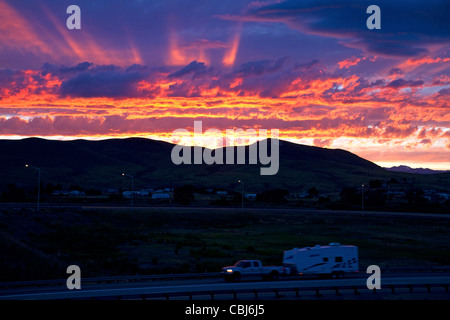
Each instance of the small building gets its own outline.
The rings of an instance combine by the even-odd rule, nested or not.
[[[77,190],[71,190],[73,191],[69,191],[68,195],[71,196],[78,197],[87,195],[85,193],[85,192]]]
[[[55,196],[69,195],[69,191],[63,190],[56,190],[51,194]]]
[[[123,197],[127,198],[131,198],[133,194],[134,197],[139,196],[141,196],[140,191],[123,191],[122,193]]]
[[[151,199],[171,199],[170,194],[166,193],[153,193],[151,197]]]
[[[102,193],[107,194],[119,194],[119,189],[117,188],[105,188],[107,189],[103,189],[102,192]]]

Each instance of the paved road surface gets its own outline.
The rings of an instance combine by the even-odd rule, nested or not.
[[[244,211],[251,212],[259,212],[302,213],[329,214],[344,214],[361,216],[361,215],[378,215],[380,216],[393,215],[401,217],[414,217],[435,218],[450,219],[450,214],[432,213],[394,212],[372,211],[364,211],[364,214],[360,211],[342,210],[320,210],[296,208],[255,208],[249,207],[244,209]],[[161,211],[237,211],[241,212],[242,208],[226,207],[188,207],[166,206],[138,206],[134,207],[124,206],[94,205],[82,205],[81,209],[94,209],[117,210],[138,210]]]
[[[83,288],[80,290],[74,290],[60,289],[53,291],[34,292],[22,293],[10,293],[6,295],[0,295],[0,299],[8,300],[49,299],[97,298],[149,294],[159,294],[179,292],[198,292],[215,290],[270,289],[279,289],[296,287],[301,288],[313,287],[322,288],[333,286],[365,286],[367,278],[361,277],[362,278],[339,279],[315,280],[300,280],[284,281],[262,282],[251,282],[229,283],[220,282],[204,283],[194,283],[163,285],[154,284],[152,285],[126,285],[98,288]],[[440,275],[388,276],[381,278],[381,290],[389,285],[414,284],[450,284],[450,275]]]

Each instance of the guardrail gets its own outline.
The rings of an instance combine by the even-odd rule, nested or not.
[[[441,284],[406,284],[388,285],[380,290],[374,289],[369,289],[363,285],[347,285],[319,287],[298,287],[298,286],[279,288],[236,289],[218,290],[189,291],[140,294],[126,294],[101,297],[102,296],[91,297],[90,299],[112,300],[133,299],[147,300],[148,299],[162,299],[169,300],[172,298],[184,298],[192,300],[196,297],[202,297],[202,300],[216,300],[217,298],[227,300],[237,300],[241,297],[246,300],[257,299],[278,299],[283,298],[285,294],[290,294],[295,295],[290,298],[302,298],[302,296],[312,296],[316,298],[320,298],[327,296],[332,298],[341,296],[349,293],[355,296],[359,296],[363,294],[373,294],[372,298],[376,298],[377,294],[388,294],[405,293],[400,290],[408,289],[406,293],[418,293],[417,289],[426,289],[425,293],[440,293],[447,296],[449,293],[449,283],[443,283]],[[87,299],[85,298],[76,298],[73,300],[83,299]],[[436,291],[437,288],[441,288],[441,291]]]

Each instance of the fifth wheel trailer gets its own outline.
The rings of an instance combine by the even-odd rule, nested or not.
[[[339,243],[334,242],[326,246],[317,245],[313,247],[295,248],[284,252],[283,261],[283,266],[291,268],[291,274],[308,275],[329,275],[334,278],[338,278],[343,277],[345,273],[355,273],[359,270],[358,247],[353,245],[342,245]]]

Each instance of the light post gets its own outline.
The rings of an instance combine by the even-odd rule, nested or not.
[[[27,164],[26,163],[25,167],[30,167],[36,169],[38,172],[38,188],[37,205],[37,210],[39,210],[40,200],[40,168],[38,168],[34,166]]]
[[[242,180],[238,180],[239,184],[240,182],[242,187],[241,196],[241,208],[243,214],[244,211],[244,182]]]
[[[362,189],[361,187],[362,193],[362,215],[364,215],[364,184],[362,184]]]
[[[134,207],[134,176],[124,173],[122,173],[122,176],[126,176],[131,178],[132,180],[131,201],[131,206]]]

